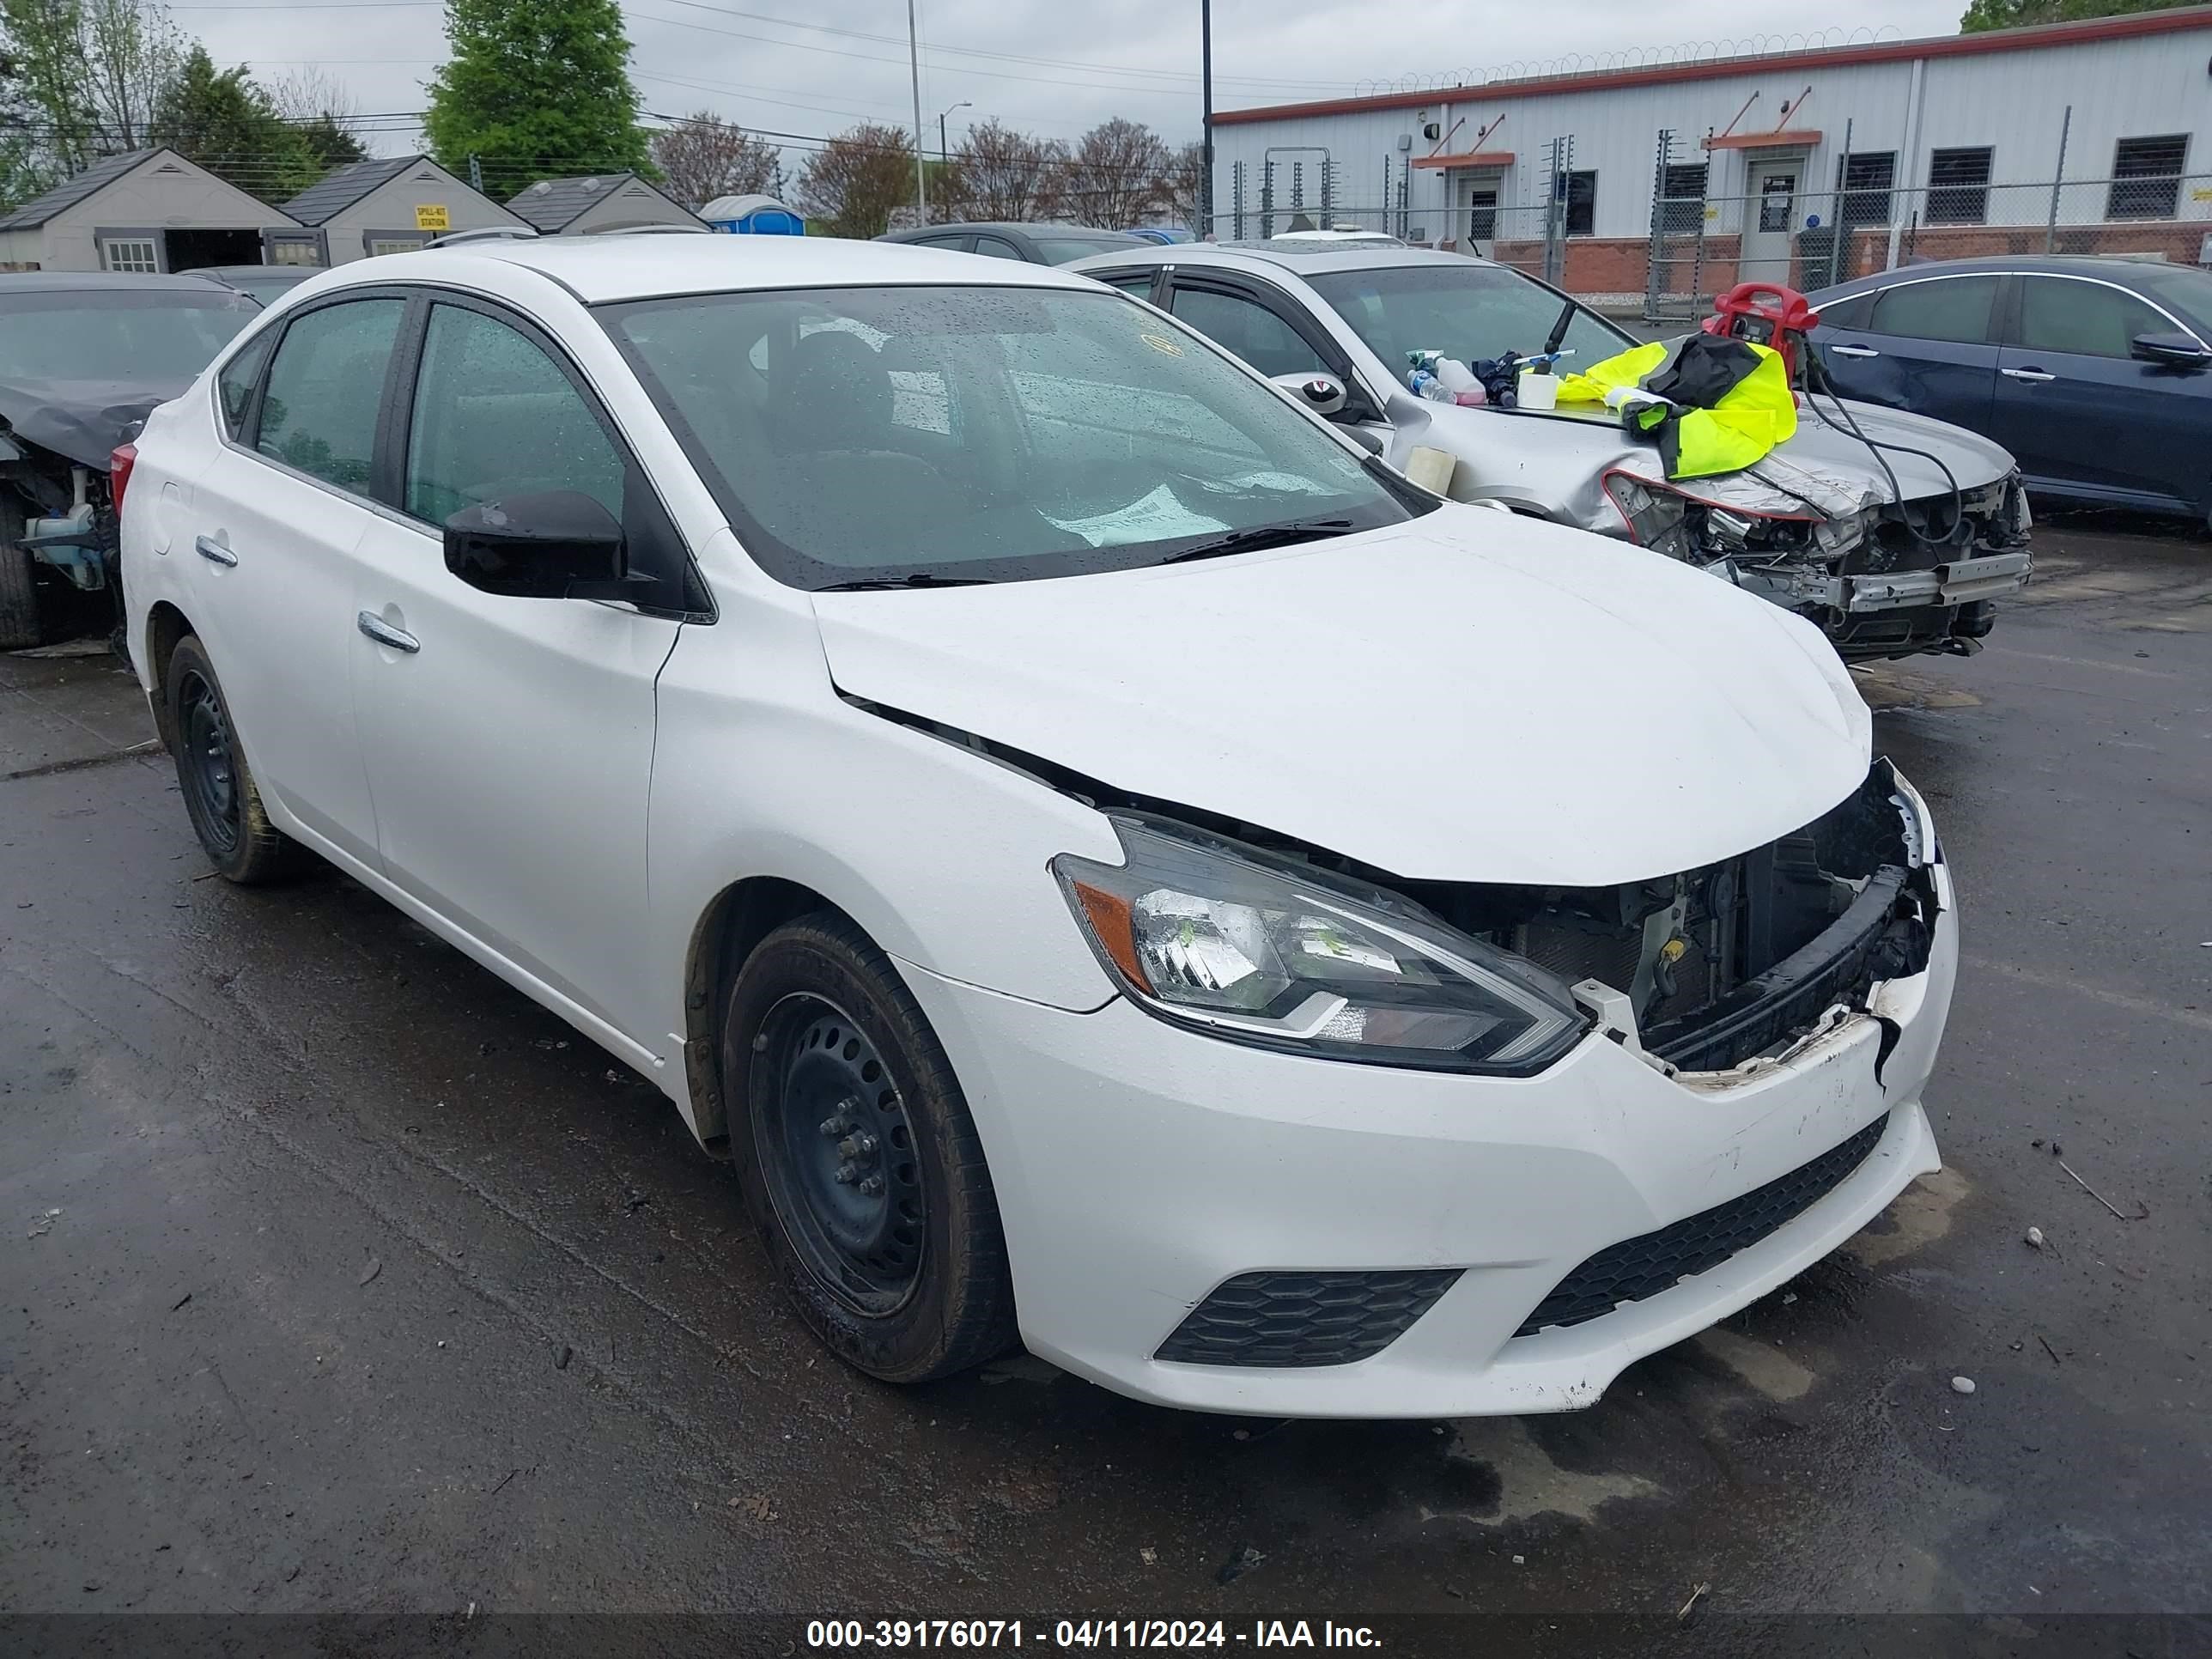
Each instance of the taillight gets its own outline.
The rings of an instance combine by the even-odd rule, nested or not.
[[[112,507],[119,519],[126,489],[137,454],[135,444],[125,443],[114,448],[111,454],[110,491]]]

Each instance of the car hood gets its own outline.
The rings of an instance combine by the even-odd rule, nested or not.
[[[134,437],[152,408],[180,394],[191,383],[190,377],[172,382],[56,380],[11,377],[0,380],[0,417],[17,437],[66,459],[105,472],[113,448]]]
[[[1616,467],[1656,478],[1661,476],[1657,447],[1628,439],[1613,412],[1589,406],[1537,414],[1423,403],[1425,427],[1407,434],[1409,442],[1443,447],[1455,456],[1476,482],[1491,490],[1555,511],[1564,505],[1577,523],[1610,533],[1620,533],[1623,521],[1602,493],[1601,477]],[[1850,430],[1834,400],[1822,397],[1820,415],[1801,406],[1796,433],[1771,453],[1822,482],[1824,498],[1867,504],[1948,495],[1954,477],[1961,489],[1974,489],[2008,476],[2016,465],[2006,449],[1978,434],[1935,419],[1853,401],[1846,408],[1867,438],[1887,446],[1877,454]]]
[[[1451,505],[1406,526],[1275,552],[1111,574],[948,589],[815,594],[830,673],[842,692],[1037,757],[1122,791],[1258,825],[1404,878],[1571,886],[1603,885],[1687,870],[1737,854],[1802,827],[1863,781],[1869,762],[1869,712],[1830,647],[1811,625],[1708,575],[1615,542],[1483,508]]]

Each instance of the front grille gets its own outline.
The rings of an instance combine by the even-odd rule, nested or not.
[[[1379,1352],[1413,1324],[1460,1278],[1461,1269],[1364,1272],[1257,1272],[1234,1276],[1209,1294],[1156,1352],[1160,1361],[1257,1368],[1298,1368],[1350,1364]]]
[[[1611,1246],[1592,1256],[1564,1279],[1521,1325],[1515,1335],[1527,1336],[1549,1328],[1572,1326],[1606,1316],[1621,1304],[1654,1296],[1690,1276],[1703,1273],[1766,1237],[1826,1195],[1862,1164],[1880,1140],[1889,1120],[1885,1115],[1832,1149],[1753,1191],[1655,1231]]]

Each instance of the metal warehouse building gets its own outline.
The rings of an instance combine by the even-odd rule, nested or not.
[[[1641,295],[1654,315],[1754,277],[1809,288],[1914,259],[2008,252],[2129,253],[2212,264],[2212,5],[2004,31],[1617,68],[1215,113],[1214,232],[1222,238],[1273,235],[1298,222],[1356,223],[1511,262],[1584,295]]]

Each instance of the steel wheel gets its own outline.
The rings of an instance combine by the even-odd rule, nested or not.
[[[212,685],[199,673],[189,671],[180,678],[178,708],[179,769],[189,793],[196,825],[219,860],[236,849],[240,834],[240,799],[233,735],[222,701]]]
[[[847,1012],[816,994],[793,994],[777,1003],[764,1023],[757,1071],[765,1095],[756,1123],[760,1163],[772,1202],[799,1262],[823,1289],[857,1314],[877,1318],[896,1312],[912,1297],[922,1273],[928,1215],[926,1195],[903,1097],[873,1044]]]

